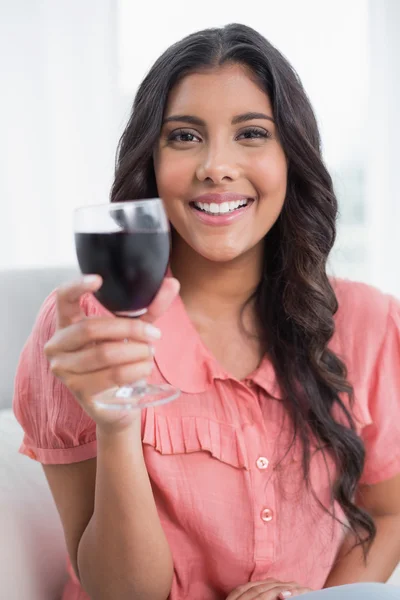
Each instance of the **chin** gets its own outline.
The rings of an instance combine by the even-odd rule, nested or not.
[[[235,248],[228,248],[209,248],[208,249],[200,248],[195,249],[198,254],[199,254],[211,262],[226,263],[233,261],[237,259],[243,254],[245,253],[245,250],[242,252]]]

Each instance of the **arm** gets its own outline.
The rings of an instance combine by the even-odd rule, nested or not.
[[[359,582],[385,582],[391,575],[400,560],[400,474],[392,479],[370,486],[361,486],[357,496],[358,505],[366,509],[374,519],[377,530],[377,535],[368,555],[366,563],[364,562],[362,548],[358,547],[351,549],[354,544],[354,539],[350,534],[346,537],[337,557],[336,561],[323,587],[330,587]]]
[[[140,411],[102,410],[92,400],[101,394],[104,401],[109,401],[116,386],[126,385],[144,378],[148,375],[153,365],[152,343],[160,333],[144,321],[110,317],[87,318],[81,307],[80,298],[84,292],[94,291],[101,286],[101,277],[91,277],[60,287],[57,293],[57,326],[55,334],[43,347],[51,372],[63,382],[83,409],[96,424],[97,442],[97,459],[71,464],[45,466],[45,472],[62,521],[68,550],[74,570],[92,600],[166,600],[170,592],[173,573],[171,553],[160,522],[143,456]],[[160,292],[149,308],[147,318],[152,321],[164,312],[178,292],[179,286],[175,280],[165,280]]]
[[[74,569],[83,587],[93,600],[130,600],[134,598],[138,600],[165,600],[169,595],[173,572],[170,550],[159,520],[143,457],[140,435],[140,418],[133,425],[133,429],[127,429],[115,434],[98,432],[98,459],[67,465],[48,465],[44,467],[63,525],[68,549]]]

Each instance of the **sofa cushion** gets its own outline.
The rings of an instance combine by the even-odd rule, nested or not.
[[[78,272],[77,268],[63,268],[16,270],[0,271],[0,409],[11,407],[13,392],[15,372],[20,352],[31,330],[36,316],[42,303],[47,295],[61,283],[72,279],[77,276]]]
[[[0,414],[0,569],[1,597],[8,600],[60,600],[66,576],[66,559],[67,555],[61,523],[42,468],[40,464],[17,453],[22,436],[22,430],[10,410],[2,410]]]

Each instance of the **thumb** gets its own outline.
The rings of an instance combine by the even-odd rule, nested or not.
[[[86,317],[85,313],[81,310],[80,299],[85,293],[98,291],[102,284],[102,278],[97,275],[86,275],[79,280],[67,283],[59,287],[57,291],[56,308],[57,306],[57,328],[61,329],[79,321]]]
[[[160,289],[153,301],[149,307],[147,313],[140,319],[151,322],[159,318],[170,306],[178,294],[180,289],[180,284],[178,280],[174,278],[169,277],[164,279]]]

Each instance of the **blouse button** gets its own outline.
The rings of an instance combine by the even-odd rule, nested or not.
[[[258,469],[263,470],[267,469],[269,465],[269,462],[267,458],[263,457],[259,457],[256,462]]]
[[[34,459],[38,458],[37,457],[36,453],[32,450],[30,448],[27,452],[27,454],[30,458]]]
[[[266,508],[262,510],[261,515],[261,519],[265,522],[270,522],[273,518],[272,510]]]

